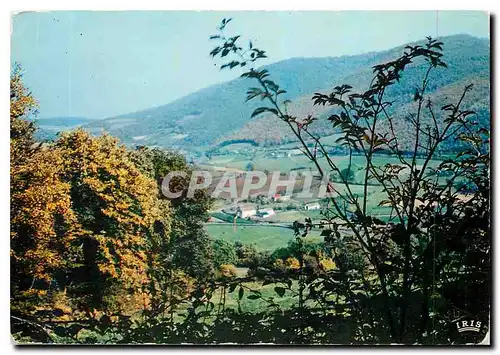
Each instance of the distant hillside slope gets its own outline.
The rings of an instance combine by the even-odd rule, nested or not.
[[[69,130],[81,126],[86,125],[96,120],[83,117],[51,117],[49,118],[40,118],[35,120],[36,124],[38,128],[36,134],[39,139],[52,139],[56,136],[58,132]]]
[[[260,144],[275,144],[289,141],[293,139],[286,128],[274,118],[264,117],[250,120],[250,115],[260,102],[245,103],[247,87],[255,84],[249,79],[238,78],[229,82],[212,86],[191,94],[166,105],[102,120],[92,122],[85,127],[96,133],[105,130],[118,137],[128,144],[156,145],[190,150],[197,147],[211,145],[234,140],[252,140]],[[270,73],[272,79],[288,92],[284,98],[292,100],[290,109],[294,114],[305,115],[311,113],[322,118],[330,112],[328,108],[312,106],[311,95],[317,91],[328,91],[334,86],[345,83],[359,89],[366,89],[372,74],[372,66],[398,57],[404,51],[404,45],[390,50],[353,56],[346,56],[331,58],[294,58],[266,66]],[[474,80],[480,85],[471,95],[471,100],[477,100],[481,94],[479,108],[486,118],[489,119],[489,97],[483,98],[484,93],[489,91],[490,56],[489,41],[466,35],[455,35],[439,39],[444,42],[445,61],[449,64],[449,69],[439,69],[434,72],[429,90],[438,93],[441,89],[458,83],[466,85],[470,81]],[[393,109],[395,112],[409,103],[425,69],[424,65],[420,63],[411,66],[405,71],[402,83],[388,92],[388,96],[394,101]],[[327,120],[320,120],[316,125],[315,131],[326,135],[332,132]]]

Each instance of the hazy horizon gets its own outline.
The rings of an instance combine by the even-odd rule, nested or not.
[[[322,12],[217,12],[213,11],[197,12],[158,12],[72,12],[21,13],[13,17],[11,45],[11,61],[20,63],[24,67],[26,83],[40,103],[40,118],[57,117],[73,117],[104,118],[164,105],[204,88],[237,78],[239,71],[219,71],[208,54],[214,45],[208,38],[213,33],[222,17],[235,17],[227,32],[243,35],[244,40],[252,39],[259,47],[266,50],[270,56],[259,65],[267,65],[293,58],[335,57],[383,51],[411,42],[421,40],[428,35],[441,37],[462,34],[489,39],[488,13],[473,11],[454,11],[356,12],[352,11]],[[273,24],[273,32],[265,27],[257,24]],[[363,22],[363,28],[359,29],[358,22]],[[332,28],[340,33],[332,35]]]

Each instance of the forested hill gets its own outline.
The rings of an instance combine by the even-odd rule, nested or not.
[[[292,139],[285,127],[281,127],[275,118],[264,117],[251,120],[250,115],[260,102],[245,102],[247,88],[255,85],[248,79],[239,78],[234,80],[203,89],[163,106],[92,122],[84,127],[95,133],[105,130],[131,145],[157,145],[167,147],[190,149],[238,139],[252,140],[260,144],[278,144]],[[284,98],[292,100],[290,107],[292,113],[303,115],[313,113],[321,118],[328,114],[328,108],[313,107],[311,99],[313,93],[319,91],[327,92],[333,87],[344,83],[360,89],[366,89],[372,74],[372,66],[398,57],[404,50],[404,45],[387,51],[351,56],[316,58],[293,58],[266,66],[270,73],[272,79],[288,92]],[[456,35],[439,38],[444,44],[444,59],[448,64],[448,69],[442,68],[435,71],[430,89],[434,97],[451,99],[460,92],[462,86],[474,81],[475,86],[468,99],[467,105],[471,105],[478,111],[480,121],[489,120],[489,87],[490,55],[489,40],[465,35]],[[394,101],[393,112],[406,108],[412,100],[416,85],[421,81],[425,67],[423,63],[416,63],[405,70],[402,84],[388,94]],[[327,134],[332,130],[325,119],[317,122],[316,129]],[[441,95],[441,90],[447,94]]]

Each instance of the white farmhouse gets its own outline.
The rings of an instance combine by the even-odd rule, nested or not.
[[[313,202],[305,204],[304,209],[307,210],[319,210],[321,207],[319,203],[317,202]]]
[[[236,216],[240,218],[245,218],[256,215],[257,214],[257,210],[255,206],[249,205],[240,205],[242,206],[238,206],[236,210]]]
[[[283,202],[292,200],[290,195],[283,195],[279,193],[275,193],[271,198],[274,202]]]
[[[267,218],[271,216],[275,215],[275,211],[271,208],[265,208],[263,209],[259,209],[257,215],[262,218]]]

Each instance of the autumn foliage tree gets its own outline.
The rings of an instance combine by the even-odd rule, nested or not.
[[[203,226],[209,219],[208,211],[212,205],[212,200],[207,191],[203,189],[196,190],[191,198],[186,196],[187,189],[189,185],[192,169],[188,164],[183,156],[177,153],[156,148],[150,148],[141,146],[130,152],[130,157],[137,167],[146,175],[156,180],[157,184],[156,192],[160,199],[166,199],[162,191],[163,178],[171,172],[185,172],[185,177],[178,176],[172,179],[170,186],[171,191],[184,191],[181,196],[170,201],[172,206],[172,213],[170,237],[168,247],[168,260],[164,262],[174,268],[182,271],[199,280],[207,280],[214,274],[213,261],[212,242]]]
[[[22,81],[22,67],[16,63],[12,71],[10,82],[10,115],[11,139],[10,143],[11,149],[11,162],[23,160],[23,154],[27,154],[29,146],[34,143],[33,134],[35,130],[35,126],[33,122],[23,119],[36,113],[38,106],[37,102],[30,92],[24,85]]]
[[[93,136],[82,129],[60,134],[53,142],[40,143],[33,136],[36,126],[33,120],[37,107],[36,101],[24,85],[20,66],[13,70],[11,81],[11,287],[12,333],[53,342],[52,333],[73,338],[83,326],[107,326],[111,318],[123,320],[140,311],[145,318],[173,312],[176,304],[189,295],[192,290],[207,281],[215,272],[212,260],[212,242],[203,227],[209,216],[207,212],[212,201],[205,191],[197,191],[193,198],[168,200],[161,191],[163,177],[171,171],[184,171],[188,177],[191,171],[184,158],[176,153],[142,147],[131,150],[120,144],[117,139],[109,135]],[[54,327],[54,320],[72,323],[70,327]],[[190,181],[185,179],[178,182],[184,187]]]
[[[156,182],[140,172],[129,158],[126,149],[114,138],[107,135],[93,137],[81,129],[65,134],[51,144],[34,144],[32,136],[35,127],[27,119],[35,107],[35,101],[22,84],[20,72],[14,71],[11,82],[11,270],[13,310],[24,313],[52,307],[54,295],[63,294],[68,311],[97,309],[121,312],[125,308],[140,308],[146,306],[155,287],[151,276],[154,269],[159,267],[158,252],[168,237],[170,228],[170,204],[150,191],[156,190]]]

